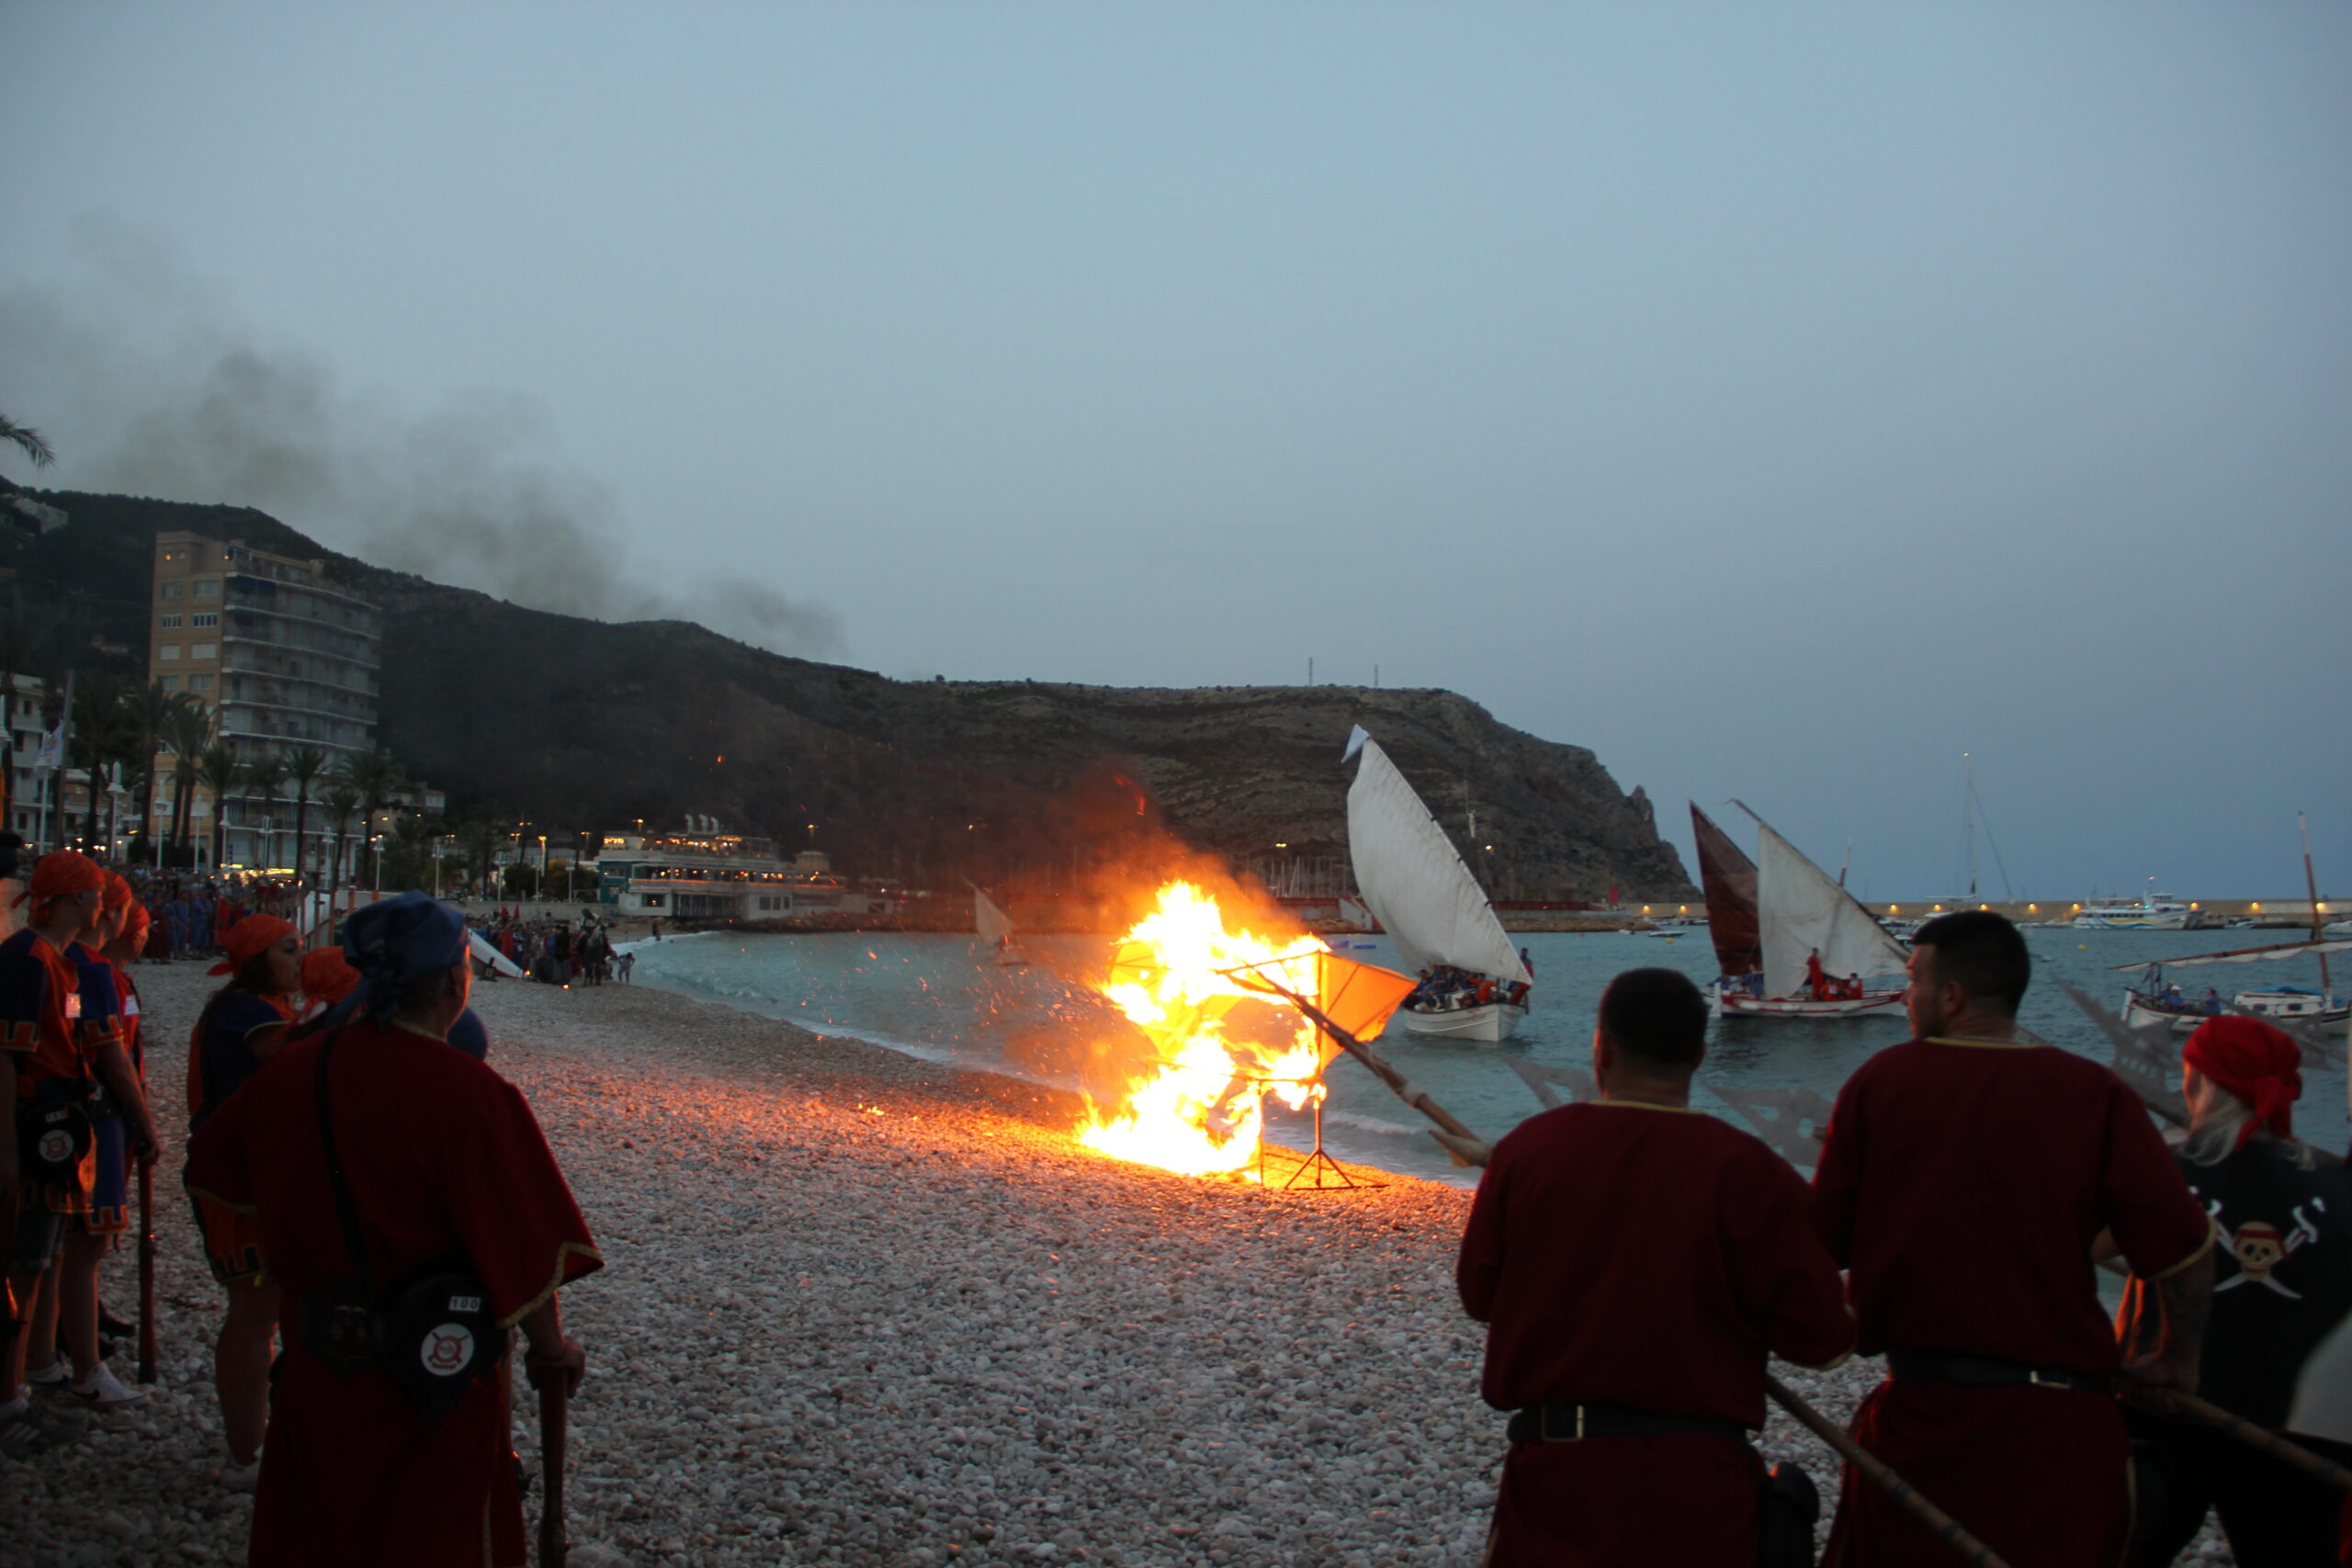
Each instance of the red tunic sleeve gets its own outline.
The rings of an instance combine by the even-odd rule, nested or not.
[[[1477,1188],[1457,1261],[1457,1289],[1466,1313],[1475,1322],[1490,1323],[1502,1270],[1505,1195],[1510,1162],[1504,1148],[1497,1147]]]
[[[447,1187],[451,1218],[490,1293],[492,1305],[502,1326],[511,1326],[547,1301],[559,1288],[603,1266],[584,1221],[525,1097],[501,1078],[483,1104],[482,1125],[451,1150],[453,1180]]]
[[[1786,1162],[1759,1144],[1743,1158],[1733,1180],[1724,1184],[1724,1227],[1739,1298],[1758,1313],[1766,1342],[1775,1354],[1802,1366],[1824,1368],[1842,1362],[1854,1348],[1856,1327],[1836,1265],[1808,1221],[1808,1196],[1804,1182]]]
[[[2109,1224],[2135,1276],[2157,1280],[2194,1263],[2211,1247],[2216,1235],[2215,1221],[2198,1202],[2169,1148],[2135,1096],[2119,1081],[2107,1101],[2108,1158],[2101,1195],[2108,1208]]]
[[[255,1097],[232,1097],[220,1111],[194,1132],[189,1140],[184,1182],[188,1190],[250,1213],[256,1204],[245,1124]]]

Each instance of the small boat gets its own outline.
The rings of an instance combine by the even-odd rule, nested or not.
[[[1426,806],[1377,743],[1360,727],[1354,729],[1342,761],[1362,753],[1347,798],[1351,853],[1361,899],[1392,941],[1404,967],[1421,982],[1394,1015],[1413,1033],[1467,1041],[1498,1042],[1510,1038],[1529,1009],[1532,976],[1479,885]]]
[[[2164,1024],[2184,1035],[2210,1018],[2234,1011],[2282,1021],[2316,1025],[2330,1033],[2352,1032],[2352,1001],[2331,993],[2326,956],[2352,948],[2352,939],[2327,939],[2169,959],[2158,964],[2115,965],[2118,971],[2143,969],[2139,984],[2126,987],[2122,1021],[2133,1028]],[[2165,976],[2165,970],[2298,959],[2317,956],[2323,978],[2320,989],[2283,986],[2240,990],[2224,1002],[2214,987],[2194,998]]]
[[[1710,988],[1713,1010],[1718,1017],[1842,1019],[1885,1013],[1901,1008],[1905,986],[1871,986],[1872,979],[1905,973],[1907,955],[1871,912],[1743,804],[1758,826],[1760,869],[1693,803],[1691,811],[1713,941],[1722,973]]]
[[[993,964],[1005,967],[1026,966],[1032,962],[1018,942],[1012,919],[983,890],[975,886],[973,889],[975,927],[982,942],[989,951]]]
[[[2203,913],[2163,892],[2139,897],[2095,899],[2083,907],[2071,922],[2076,929],[2140,930],[2177,930],[2204,929]]]

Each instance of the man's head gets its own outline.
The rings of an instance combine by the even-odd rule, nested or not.
[[[94,927],[102,907],[107,874],[96,862],[74,850],[59,850],[42,857],[35,868],[26,894],[19,898],[29,905],[29,921],[53,942],[67,944]]]
[[[1968,1017],[2004,1021],[2013,1021],[2030,979],[2031,956],[2018,929],[2001,914],[1973,909],[1940,916],[1919,928],[1914,936],[1905,1003],[1910,1024],[1917,1037],[1926,1038],[1949,1032],[1955,1020]]]
[[[1612,1078],[1631,1077],[1654,1082],[1686,1082],[1703,1059],[1709,1010],[1704,998],[1690,978],[1674,970],[1650,966],[1620,973],[1606,987],[1600,1002],[1594,1044],[1596,1075],[1606,1089]]]
[[[364,977],[360,1006],[379,1023],[399,1021],[432,1033],[443,1033],[465,1008],[470,983],[467,932],[457,912],[416,891],[363,908],[345,923],[342,945],[345,961]]]

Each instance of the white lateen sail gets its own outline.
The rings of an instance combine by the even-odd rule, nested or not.
[[[981,942],[990,947],[1003,946],[1012,936],[1014,928],[1010,918],[985,892],[975,886],[973,892],[975,923]]]
[[[1414,973],[1446,964],[1508,984],[1532,980],[1487,897],[1416,793],[1374,740],[1361,743],[1362,761],[1347,797],[1350,840],[1356,882],[1364,903],[1385,929],[1406,969]]]
[[[1808,985],[1808,955],[1817,950],[1823,970],[1836,980],[1857,975],[1863,978],[1905,972],[1906,953],[1853,897],[1758,818],[1758,897],[1766,997],[1794,997]]]

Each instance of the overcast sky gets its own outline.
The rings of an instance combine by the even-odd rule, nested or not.
[[[1952,889],[1965,750],[2018,897],[2164,886],[2188,897],[2299,891],[2294,812],[2311,811],[2323,882],[2352,895],[2352,7],[2316,6],[674,6],[0,5],[0,412],[43,429],[62,453],[44,482],[258,504],[334,546],[562,608],[693,615],[754,640],[898,674],[1178,685],[1304,682],[1452,687],[1539,736],[1590,746],[1688,850],[1683,802],[1742,797],[1831,867],[1852,837],[1856,886],[1879,898]]]

